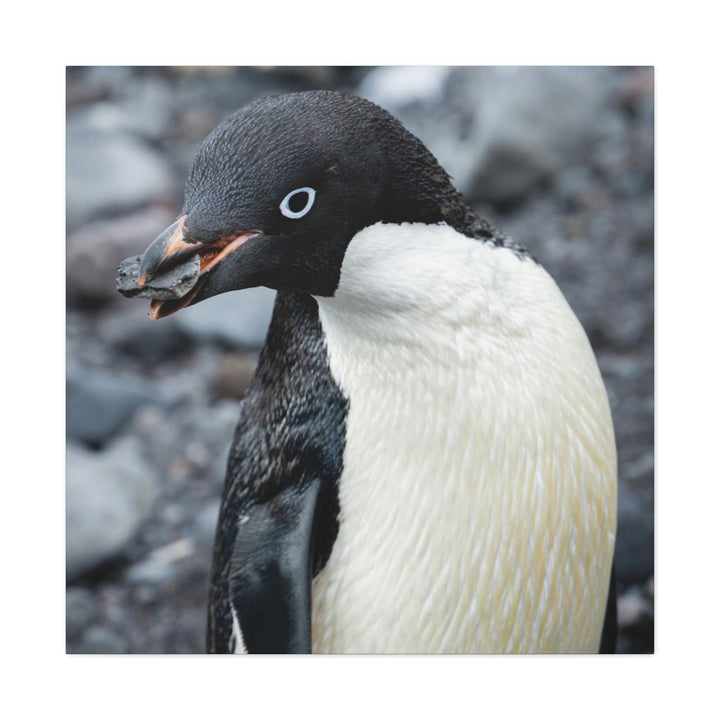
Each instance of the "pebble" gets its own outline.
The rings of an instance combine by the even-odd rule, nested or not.
[[[134,255],[121,261],[116,270],[116,287],[119,293],[129,298],[145,298],[163,300],[180,299],[189,293],[196,285],[200,274],[200,259],[198,255],[194,255],[185,261],[174,265],[165,272],[152,275],[141,287],[138,282],[141,259],[141,255]]]
[[[102,452],[90,452],[77,445],[69,444],[67,450],[66,511],[66,571],[69,580],[78,578],[106,562],[123,554],[144,520],[148,517],[160,490],[158,477],[148,469],[140,451],[139,443],[133,438],[123,438]]]
[[[68,438],[79,441],[96,448],[101,447],[112,439],[131,418],[136,410],[147,405],[165,405],[165,402],[153,386],[135,377],[92,371],[77,367],[68,369],[66,387],[66,426]]]

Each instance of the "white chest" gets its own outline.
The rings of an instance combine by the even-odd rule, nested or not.
[[[597,651],[602,626],[615,534],[616,461],[612,426],[605,391],[587,338],[551,278],[535,263],[465,237],[444,226],[376,225],[358,234],[348,249],[336,298],[317,298],[333,376],[350,400],[343,473],[339,483],[340,529],[329,562],[313,584],[313,652],[482,652]]]

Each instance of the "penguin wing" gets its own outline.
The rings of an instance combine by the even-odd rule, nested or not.
[[[311,653],[311,611],[312,538],[314,518],[320,482],[314,481],[300,487],[292,486],[280,492],[268,502],[253,505],[240,516],[238,531],[230,558],[229,579],[229,602],[247,650],[254,653]]]

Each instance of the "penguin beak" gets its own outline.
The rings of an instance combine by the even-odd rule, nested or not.
[[[186,228],[185,223],[187,215],[184,215],[159,235],[147,249],[143,255],[140,263],[138,283],[141,287],[147,282],[148,278],[160,272],[172,264],[196,252],[204,243],[189,241],[185,239]]]
[[[161,275],[170,268],[190,259],[194,255],[200,255],[200,270],[195,286],[183,298],[176,300],[155,300],[151,301],[150,318],[157,319],[169,315],[191,304],[211,272],[250,238],[263,233],[256,230],[239,232],[210,243],[192,240],[187,238],[186,215],[184,215],[159,235],[147,249],[141,258],[138,273],[138,284],[141,288],[151,279]]]

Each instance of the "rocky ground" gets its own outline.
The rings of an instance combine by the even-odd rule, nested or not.
[[[227,451],[242,394],[251,378],[271,310],[274,293],[261,289],[220,296],[156,323],[147,319],[147,302],[125,300],[115,292],[114,269],[122,258],[140,252],[177,215],[185,171],[198,143],[223,117],[258,96],[290,90],[331,87],[364,95],[391,110],[432,149],[479,212],[529,247],[555,278],[587,330],[608,387],[616,430],[621,481],[617,557],[621,653],[653,652],[653,482],[653,70],[630,68],[171,68],[69,68],[67,78],[67,646],[69,653],[202,653],[211,547]]]

